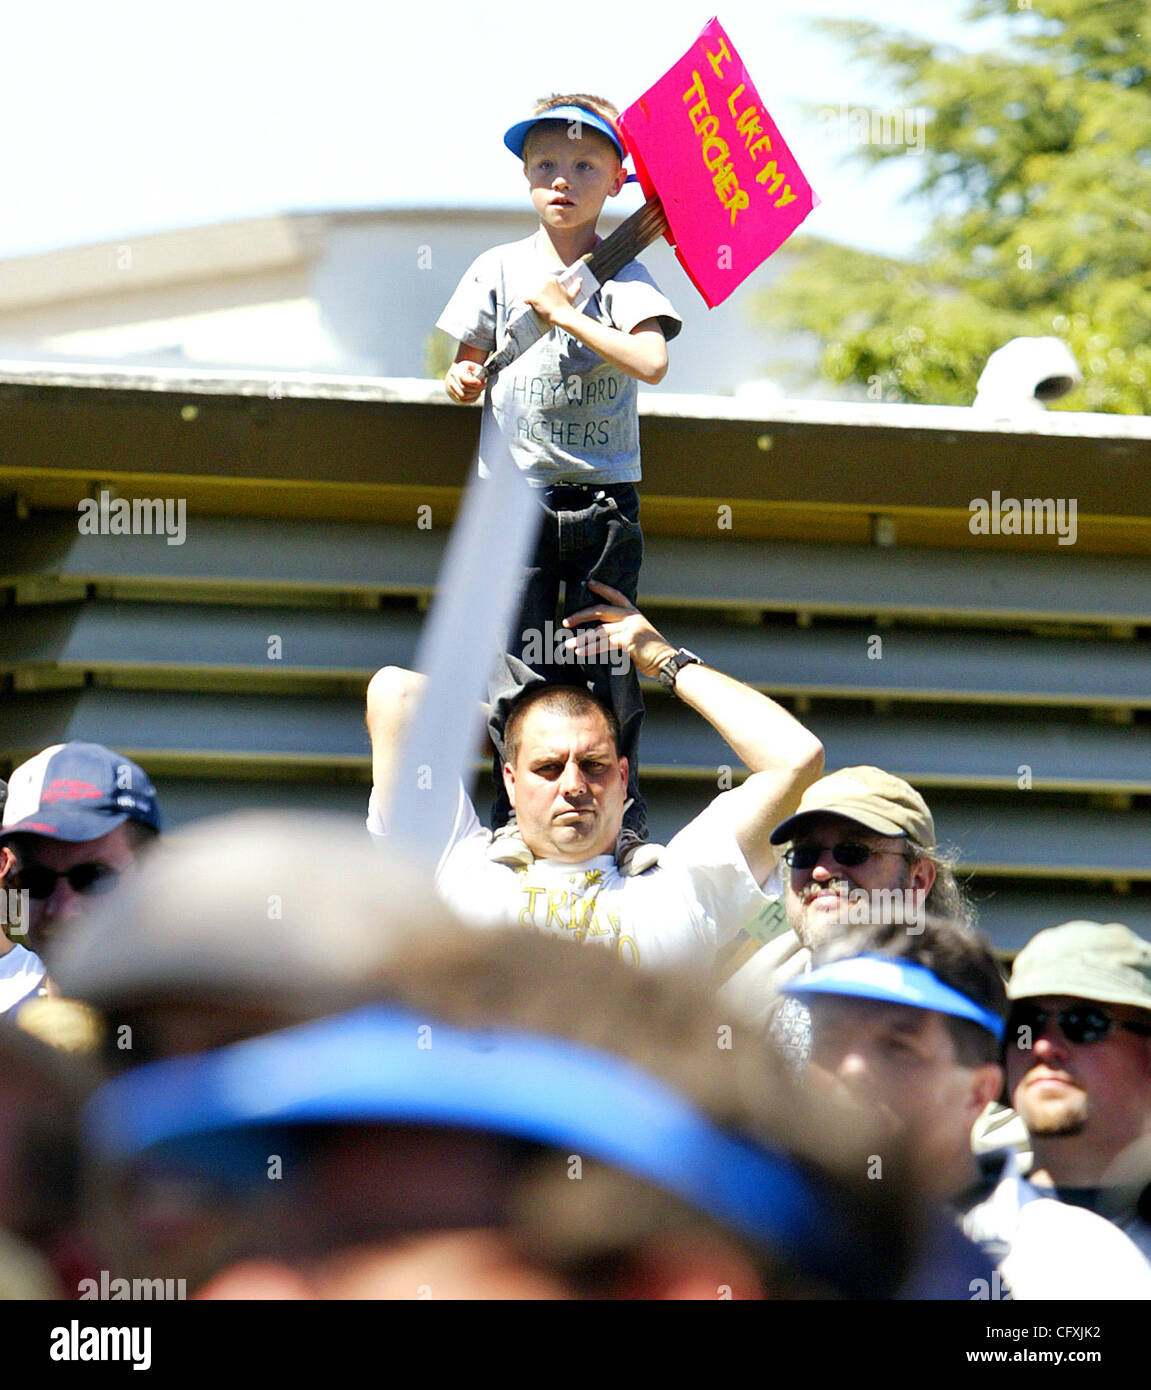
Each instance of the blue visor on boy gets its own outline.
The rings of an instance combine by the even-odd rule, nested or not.
[[[1002,1042],[1007,1021],[941,981],[926,967],[917,963],[879,955],[860,955],[824,965],[781,986],[781,992],[796,996],[827,995],[878,1000],[941,1013],[973,1021]]]
[[[606,136],[616,148],[621,161],[626,157],[627,151],[620,134],[606,119],[590,109],[574,105],[564,105],[552,108],[512,125],[504,135],[504,144],[514,154],[522,160],[525,140],[532,127],[543,121],[559,122],[564,124],[585,126]]]

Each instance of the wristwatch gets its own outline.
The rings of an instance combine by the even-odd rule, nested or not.
[[[661,665],[658,674],[658,680],[662,687],[669,693],[674,694],[677,676],[682,668],[690,664],[705,664],[700,656],[684,648],[680,648]]]

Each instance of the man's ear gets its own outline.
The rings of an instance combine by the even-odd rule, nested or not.
[[[619,765],[623,787],[626,793],[628,782],[629,769],[628,758],[621,756],[619,760]]]
[[[996,1063],[985,1063],[973,1068],[971,1085],[970,1102],[975,1112],[975,1119],[991,1103],[1000,1099],[1005,1083],[1004,1069]]]
[[[510,804],[514,810],[515,804],[515,776],[514,769],[510,763],[505,762],[502,771],[503,780]]]
[[[12,872],[16,865],[15,855],[9,846],[0,846],[0,882],[6,879]]]
[[[930,891],[934,883],[937,871],[935,864],[925,858],[918,858],[912,864],[909,871],[909,888],[916,890],[921,890],[925,897]]]
[[[613,197],[618,195],[621,191],[625,184],[627,179],[627,172],[621,164],[619,168],[615,179],[609,191],[609,196]]]

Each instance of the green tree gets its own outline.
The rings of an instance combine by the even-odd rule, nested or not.
[[[451,337],[440,330],[435,329],[425,337],[423,359],[424,373],[427,378],[443,378],[455,359],[457,344]]]
[[[872,399],[970,405],[978,376],[990,352],[1014,336],[1056,335],[1065,339],[1084,371],[1085,384],[1058,403],[1068,409],[1151,414],[1151,0],[974,0],[966,15],[973,23],[1000,16],[1008,37],[996,51],[966,52],[860,21],[819,21],[819,28],[851,46],[855,55],[892,79],[902,106],[925,112],[925,141],[916,193],[929,211],[928,233],[913,264],[807,239],[796,247],[800,265],[773,290],[770,317],[812,331],[822,340],[821,371],[833,381],[865,384]],[[852,146],[853,153],[874,162],[909,157],[906,147],[874,140]]]

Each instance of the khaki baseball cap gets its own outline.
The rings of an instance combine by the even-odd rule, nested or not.
[[[876,767],[863,765],[840,769],[814,783],[804,794],[796,813],[776,826],[769,837],[772,844],[785,843],[804,831],[817,816],[825,814],[841,815],[881,835],[908,838],[923,848],[935,848],[935,829],[930,811],[921,795],[907,782]]]
[[[1136,1007],[1151,1012],[1151,944],[1122,924],[1075,920],[1038,932],[1017,955],[1008,986],[1008,996],[1011,1000],[1041,996],[1063,996]]]

